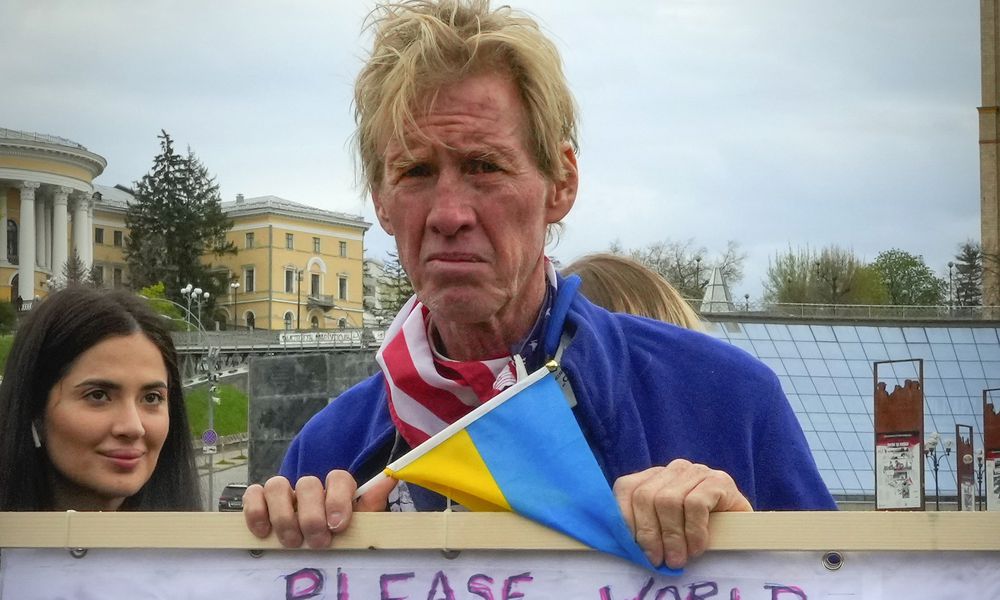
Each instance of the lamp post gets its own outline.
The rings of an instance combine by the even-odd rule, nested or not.
[[[237,328],[239,319],[237,309],[237,303],[236,298],[238,289],[240,286],[239,282],[234,280],[230,284],[230,288],[232,292],[232,298],[233,326],[234,330]]]
[[[190,329],[190,325],[191,323],[190,318],[192,315],[191,311],[192,293],[195,288],[189,283],[180,290],[181,294],[186,300],[186,310],[185,317],[188,324],[188,332]],[[196,289],[200,291],[200,287]]]
[[[749,293],[745,293],[744,295],[745,303],[745,312],[749,312],[749,297],[750,297]]]
[[[303,271],[302,269],[296,269],[296,277],[297,299],[296,324],[296,329],[297,331],[301,329],[301,286]]]
[[[982,502],[984,497],[983,486],[983,482],[985,469],[984,456],[984,452],[983,448],[979,448],[976,453],[976,467],[977,489],[977,510],[982,511]]]
[[[696,291],[700,294],[701,293],[700,274],[700,265],[702,258],[700,255],[695,257],[696,266],[695,275],[695,287]]]
[[[931,436],[927,441],[925,445],[924,454],[931,462],[935,483],[935,510],[940,511],[940,498],[938,474],[941,461],[951,453],[953,443],[950,439],[945,442],[943,452],[939,452],[940,436],[939,432],[932,432]]]
[[[947,263],[949,271],[949,283],[948,302],[949,308],[954,307],[954,301],[953,272],[954,262],[950,261]]]
[[[207,365],[210,388],[208,407],[208,427],[202,436],[205,452],[209,456],[208,489],[209,507],[211,511],[218,500],[213,499],[214,491],[214,453],[208,450],[208,445],[213,447],[217,440],[217,435],[214,429],[214,405],[221,403],[217,393],[217,385],[218,375],[215,368],[215,363],[218,353],[218,348],[209,348]],[[209,293],[202,293],[200,289],[189,284],[180,291],[187,301],[187,308],[183,305],[166,298],[155,299],[156,302],[167,302],[185,311],[184,320],[189,331],[193,323],[198,329],[200,339],[205,330],[200,319],[200,314],[197,318],[190,310],[193,295],[197,296],[200,311],[200,297],[209,298]],[[176,319],[168,315],[161,315],[166,319]],[[153,300],[142,296],[148,300]]]

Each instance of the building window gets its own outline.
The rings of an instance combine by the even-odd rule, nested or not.
[[[317,254],[321,252],[321,242],[319,237],[313,237],[313,252]]]
[[[292,269],[286,269],[285,272],[284,289],[285,293],[294,293],[295,291],[294,283],[295,277],[295,271]]]
[[[285,244],[287,249],[294,249],[294,236],[290,233],[285,233]]]
[[[123,272],[121,268],[113,268],[113,287],[117,289],[118,288],[122,287]]]
[[[341,300],[346,300],[348,292],[348,279],[345,277],[338,277],[338,298]]]
[[[248,330],[253,330],[255,327],[255,316],[253,312],[249,311],[245,314],[245,319]]]
[[[254,277],[255,273],[253,268],[244,268],[244,293],[250,293],[255,291],[255,282]]]
[[[113,245],[117,247],[123,247],[123,232],[119,230],[115,230],[113,233]]]
[[[314,296],[318,296],[321,294],[320,279],[320,274],[310,274],[310,294]]]
[[[245,235],[245,248],[250,249],[254,248],[254,232],[247,232]]]
[[[339,244],[339,253],[340,257],[347,257],[347,242],[345,241],[340,241]]]
[[[94,244],[104,244],[104,228],[95,228],[94,235]]]
[[[338,321],[338,327],[341,329],[345,329],[347,326],[347,319],[345,318],[340,318]]]
[[[95,285],[102,286],[104,282],[104,265],[94,265],[92,273],[93,273],[94,281]]]
[[[290,311],[285,313],[283,320],[285,330],[291,330],[293,322],[293,315]]]
[[[314,330],[318,330],[319,328],[319,320],[317,316],[313,315],[310,320],[311,324],[311,328]]]
[[[13,220],[7,220],[7,261],[14,265],[18,264],[18,224]]]

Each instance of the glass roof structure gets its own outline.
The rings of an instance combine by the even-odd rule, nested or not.
[[[925,438],[938,431],[943,442],[955,442],[955,423],[973,427],[973,449],[981,450],[983,420],[982,397],[984,388],[1000,388],[1000,342],[995,322],[957,324],[924,322],[902,324],[860,323],[753,322],[736,320],[732,314],[704,324],[711,335],[729,342],[763,361],[776,373],[809,442],[822,477],[837,499],[874,499],[873,365],[874,361],[924,359],[924,420]],[[879,366],[879,380],[886,382],[889,391],[907,379],[919,379],[916,361]],[[956,451],[939,462],[938,483],[942,497],[956,495]],[[924,481],[927,499],[934,497],[935,481],[930,461],[926,461]],[[1000,401],[1000,391],[991,396],[994,406]]]

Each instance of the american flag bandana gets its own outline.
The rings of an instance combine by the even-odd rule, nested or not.
[[[534,354],[542,350],[540,340],[557,284],[554,266],[545,258],[545,269],[548,286],[545,303],[534,328],[520,348],[509,355],[482,361],[455,361],[441,355],[433,348],[430,332],[431,322],[429,310],[413,296],[402,308],[388,328],[382,344],[375,356],[386,380],[391,418],[403,439],[413,448],[516,382],[519,374],[515,354]]]

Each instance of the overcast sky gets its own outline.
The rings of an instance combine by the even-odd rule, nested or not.
[[[976,107],[980,104],[979,3],[920,0],[634,0],[627,2],[580,0],[524,0],[513,5],[534,15],[559,46],[582,113],[581,191],[559,244],[549,252],[565,262],[583,253],[604,250],[618,238],[627,249],[664,239],[693,240],[714,256],[735,239],[748,254],[745,281],[734,286],[734,295],[758,296],[769,258],[789,247],[840,245],[869,260],[892,246],[920,255],[942,276],[961,242],[979,237],[978,121]],[[349,137],[352,131],[351,87],[369,43],[360,28],[372,0],[273,1],[269,0],[3,0],[0,9],[0,126],[67,137],[108,159],[101,185],[130,184],[148,171],[158,150],[157,133],[166,128],[181,151],[189,145],[217,178],[224,199],[270,194],[330,210],[360,214],[375,223],[370,203],[356,187]],[[393,242],[374,225],[365,240],[368,254],[382,257]]]

